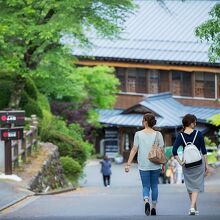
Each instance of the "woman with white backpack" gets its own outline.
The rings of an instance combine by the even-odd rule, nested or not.
[[[205,146],[203,135],[200,131],[193,129],[196,127],[196,123],[197,119],[195,115],[188,114],[183,117],[182,121],[183,127],[183,131],[179,133],[173,145],[173,154],[178,162],[182,167],[183,170],[184,180],[189,196],[191,202],[191,206],[189,211],[189,215],[199,215],[199,212],[197,208],[197,201],[199,192],[204,192],[204,179],[205,175],[208,171],[207,152]],[[180,146],[183,146],[184,151],[183,156],[183,160],[180,160],[177,151]]]

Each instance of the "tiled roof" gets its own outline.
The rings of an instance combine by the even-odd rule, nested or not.
[[[206,121],[214,115],[219,114],[220,114],[220,108],[214,108],[195,106],[185,106],[185,108],[188,113],[195,114],[200,121]]]
[[[185,106],[177,101],[172,97],[170,93],[164,93],[145,98],[145,100],[141,101],[139,105],[146,108],[146,111],[150,110],[156,113],[157,117],[157,128],[176,127],[180,127],[182,124],[182,118],[185,114],[189,113],[191,114],[195,114],[199,122],[206,123],[209,118],[216,114],[220,114],[220,108],[203,107],[189,106]],[[127,110],[121,111],[123,110],[99,110],[100,118],[101,123],[110,125],[114,126],[137,127],[142,127],[142,122],[143,114],[132,113],[132,111]]]
[[[200,41],[195,35],[195,28],[210,17],[208,15],[212,7],[219,1],[191,0],[184,0],[186,1],[174,0],[170,1],[166,0],[162,1],[150,0],[136,0],[135,2],[140,6],[135,13],[128,19],[125,25],[125,29],[118,39],[111,40],[95,36],[94,34],[90,34],[90,40],[94,46],[88,49],[73,47],[72,52],[74,55],[81,56],[93,56],[97,58],[135,60],[147,62],[160,62],[189,63],[194,64],[209,63],[208,54],[208,43]],[[73,41],[67,36],[65,36],[62,41],[67,43]]]

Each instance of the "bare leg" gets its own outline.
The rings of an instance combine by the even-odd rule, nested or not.
[[[190,201],[192,201],[192,193],[188,193],[189,195]]]
[[[198,196],[198,192],[192,192],[191,197],[191,208],[195,208],[196,211],[197,209],[197,205],[196,204]]]

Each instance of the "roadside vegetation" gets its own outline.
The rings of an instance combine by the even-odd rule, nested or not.
[[[44,0],[40,1],[36,0],[0,0],[0,89],[0,109],[20,109],[25,110],[27,117],[35,113],[40,121],[39,128],[39,137],[41,141],[50,141],[58,146],[64,171],[68,179],[72,181],[78,179],[82,171],[86,161],[93,152],[93,142],[95,134],[94,129],[100,126],[98,122],[98,117],[95,111],[96,108],[110,108],[114,104],[115,96],[119,83],[115,76],[112,68],[102,66],[87,68],[75,66],[76,60],[71,54],[71,50],[67,45],[63,45],[60,40],[65,34],[71,35],[77,46],[86,47],[90,44],[85,33],[92,30],[98,34],[108,37],[116,36],[123,28],[123,24],[127,16],[135,8],[132,0],[116,0],[108,1],[102,0],[94,1],[88,0],[82,1],[56,0],[48,1]]]

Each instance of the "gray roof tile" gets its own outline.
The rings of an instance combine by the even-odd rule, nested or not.
[[[208,19],[208,14],[211,9],[218,1],[191,0],[181,1],[172,1],[164,0],[163,2],[154,0],[136,0],[136,2],[139,6],[139,8],[127,21],[125,25],[126,27],[119,39],[112,40],[95,36],[93,33],[90,39],[95,46],[91,49],[73,48],[73,54],[79,56],[87,55],[91,56],[117,59],[119,58],[145,60],[176,62],[205,63],[209,63],[208,54],[208,43],[202,42],[197,38],[195,36],[195,28],[203,22]],[[63,42],[68,42],[72,40],[68,36],[64,36]]]
[[[182,123],[181,122],[184,115],[188,113],[195,114],[199,121],[205,123],[211,117],[216,114],[220,114],[220,108],[203,107],[191,106],[185,106],[177,101],[172,97],[170,93],[161,93],[163,94],[158,94],[147,98],[139,103],[141,105],[154,112],[158,115],[157,118],[157,127],[161,128],[170,127],[180,127]],[[143,114],[129,113],[126,109],[125,111],[119,110],[99,110],[100,117],[99,121],[105,124],[119,126],[138,127],[142,127],[142,122]]]

